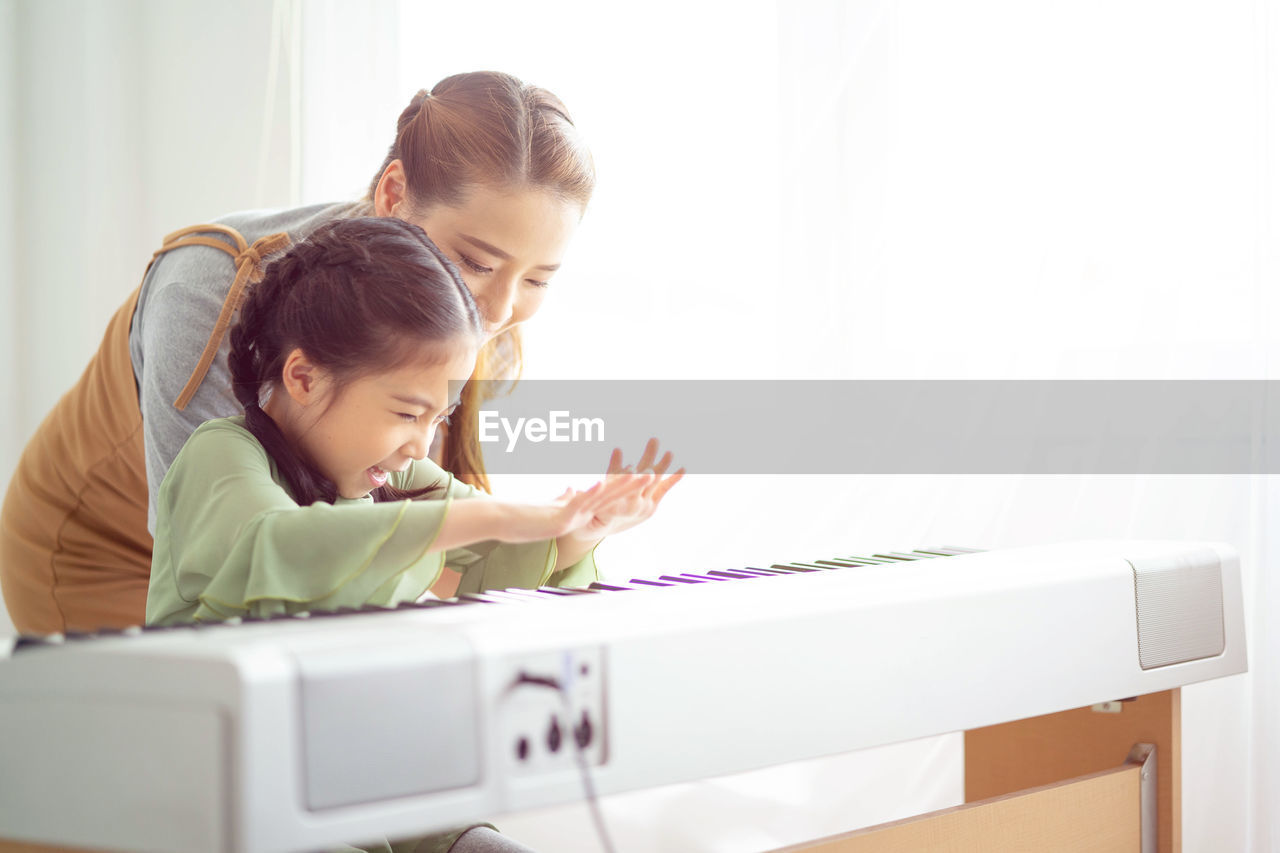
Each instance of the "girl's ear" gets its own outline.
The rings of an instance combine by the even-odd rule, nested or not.
[[[284,388],[292,400],[302,406],[311,405],[321,398],[324,389],[326,374],[324,370],[311,362],[301,348],[296,348],[289,353],[282,370],[282,382]]]
[[[406,205],[406,181],[402,160],[394,159],[385,169],[376,187],[373,198],[375,215],[380,217],[395,216],[404,211],[399,209]]]

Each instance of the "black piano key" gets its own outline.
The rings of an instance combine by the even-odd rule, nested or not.
[[[606,592],[617,591],[628,591],[635,588],[622,584],[613,584],[596,581],[591,583],[587,589]]]
[[[657,580],[663,580],[681,584],[695,584],[705,582],[703,581],[680,575],[661,575]]]
[[[598,591],[588,588],[572,588],[543,586],[536,589],[536,592],[541,593],[547,596],[558,596],[562,597],[586,594],[591,594]]]
[[[949,556],[973,553],[982,553],[984,549],[979,549],[951,546],[941,546],[937,547],[931,547],[927,550],[944,552]]]
[[[454,597],[460,601],[464,601],[476,603],[482,603],[487,604],[500,603],[499,599],[487,596],[481,593],[461,593]]]
[[[775,565],[775,567],[785,568],[788,567],[802,567],[815,570],[830,571],[835,567],[819,565],[815,563],[798,561],[792,563],[780,565]]]
[[[798,567],[787,567],[779,565],[775,565],[767,568],[761,567],[748,567],[754,571],[760,571],[772,574],[791,574],[811,572],[817,570]]]
[[[836,559],[855,561],[859,561],[872,564],[893,564],[901,561],[888,558],[861,556],[840,556]]]
[[[505,603],[526,603],[531,600],[542,601],[547,601],[546,597],[538,595],[528,590],[524,590],[506,589],[507,590],[486,590],[483,595],[493,598]]]
[[[819,565],[835,567],[835,568],[856,567],[865,567],[882,564],[878,562],[844,559],[835,559],[825,560],[819,559],[812,561]]]
[[[59,632],[45,635],[23,634],[18,636],[12,648],[11,654],[16,654],[20,652],[38,648],[47,648],[62,645],[65,641],[65,636]]]
[[[923,559],[925,558],[921,555],[913,552],[905,552],[891,551],[886,555],[898,559],[909,560],[913,561]]]
[[[632,584],[638,584],[644,586],[664,587],[675,586],[676,584],[672,582],[665,582],[649,579],[637,578],[633,578],[628,581]]]
[[[761,577],[767,576],[764,573],[746,570],[709,570],[706,574],[720,577],[724,577],[730,579],[743,579]]]
[[[680,575],[686,577],[700,581],[710,581],[721,582],[730,579],[711,575],[709,572],[698,573],[696,572],[684,572]]]

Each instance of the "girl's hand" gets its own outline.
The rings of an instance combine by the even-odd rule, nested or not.
[[[656,481],[656,474],[608,477],[584,491],[568,490],[551,504],[505,504],[499,539],[506,542],[515,543],[561,538],[591,524],[601,516],[607,517],[618,512],[620,508],[634,505],[643,491]]]
[[[605,479],[584,491],[569,490],[551,504],[518,504],[490,498],[454,501],[427,552],[442,551],[489,539],[517,543],[556,539],[557,557],[554,571],[560,571],[579,561],[605,536],[637,525],[653,514],[662,498],[683,476],[684,468],[663,478],[672,461],[670,452],[654,465],[658,442],[651,438],[635,472],[630,466],[623,467],[620,450],[613,452]]]
[[[578,545],[571,550],[580,550],[583,544],[591,547],[606,536],[632,528],[652,516],[665,494],[683,477],[685,470],[681,468],[671,475],[664,477],[672,462],[672,454],[667,451],[655,465],[659,442],[651,437],[634,471],[630,466],[623,467],[621,449],[615,449],[612,453],[605,481],[607,489],[619,483],[632,483],[631,488],[617,493],[608,501],[597,505],[590,519],[567,530],[561,538],[560,547]]]

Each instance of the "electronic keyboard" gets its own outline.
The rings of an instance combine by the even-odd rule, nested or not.
[[[1101,541],[980,552],[941,548],[667,575],[575,589],[509,590],[375,609],[50,638],[21,637],[0,671],[0,837],[135,851],[295,851],[400,837],[582,798],[584,768],[602,794],[693,780],[1013,720],[1167,689],[1247,671],[1240,574],[1236,551],[1217,543]]]

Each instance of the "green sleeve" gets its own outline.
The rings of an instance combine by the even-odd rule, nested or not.
[[[586,586],[600,578],[594,558],[594,549],[581,560],[557,573],[552,573],[558,555],[554,540],[531,543],[512,544],[489,540],[462,548],[451,549],[446,553],[445,564],[462,573],[458,593],[479,592],[489,589],[524,588],[529,589],[541,586],[572,587]],[[405,487],[415,489],[437,484],[444,485],[449,499],[488,499],[486,493],[454,478],[430,460],[414,462]]]
[[[421,594],[438,577],[444,555],[427,553],[449,508],[452,499],[379,503],[366,500],[300,507],[274,478],[268,455],[248,431],[227,422],[214,421],[198,430],[183,448],[162,484],[147,617],[149,622],[166,622],[378,604],[392,604]]]
[[[464,573],[459,592],[547,585],[584,586],[597,578],[593,555],[552,576],[557,553],[554,541],[510,545],[491,540],[444,552],[427,553],[454,499],[488,499],[482,492],[460,482],[428,460],[397,476],[397,486],[408,489],[439,483],[443,488],[433,499],[377,503],[368,499],[300,507],[278,481],[270,459],[256,439],[233,418],[206,423],[188,440],[164,480],[157,501],[158,519],[147,610],[149,624],[253,615],[257,616],[374,604],[391,605],[418,598],[434,583],[445,563]]]

